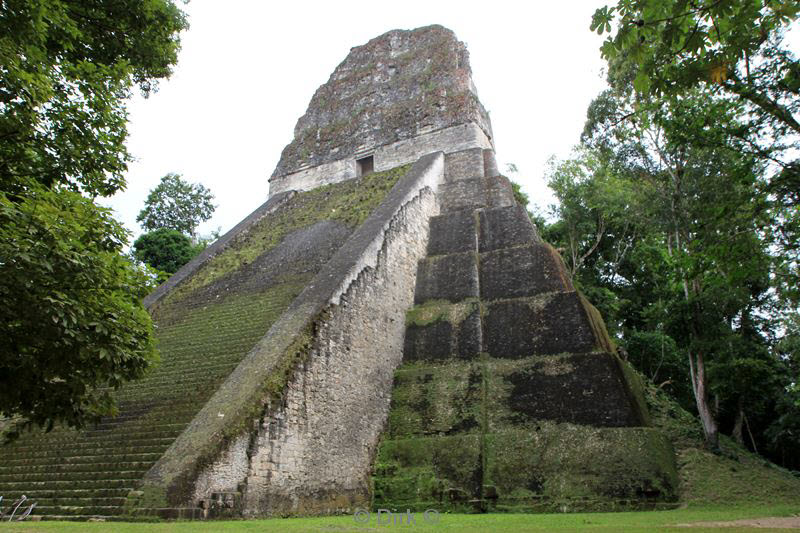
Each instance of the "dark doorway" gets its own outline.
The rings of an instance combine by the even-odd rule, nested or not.
[[[358,177],[364,176],[373,172],[374,172],[374,157],[372,155],[356,160],[357,174]]]

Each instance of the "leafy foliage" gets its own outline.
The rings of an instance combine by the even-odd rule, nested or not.
[[[157,79],[169,76],[179,49],[179,32],[188,26],[183,14],[171,0],[64,0],[36,1],[9,0],[0,3],[0,240],[0,344],[0,415],[16,420],[15,428],[35,424],[51,428],[56,422],[77,428],[101,415],[115,412],[111,391],[125,381],[139,377],[155,359],[150,318],[140,300],[152,286],[152,273],[128,260],[121,252],[128,235],[109,213],[86,197],[107,196],[125,187],[124,175],[130,157],[124,145],[127,134],[125,101],[136,84],[145,96],[156,89]]]
[[[140,303],[148,289],[147,277],[120,253],[128,233],[111,217],[110,210],[98,207],[90,200],[71,190],[30,187],[23,201],[12,202],[5,194],[0,194],[0,415],[51,428],[56,421],[79,428],[88,420],[113,411],[112,391],[125,381],[142,376],[146,368],[157,359],[150,318]]]
[[[156,79],[168,76],[179,51],[178,33],[188,26],[183,14],[170,0],[116,0],[112,2],[54,0],[49,2],[10,0],[0,3],[0,100],[0,190],[15,194],[24,194],[22,180],[31,179],[48,186],[59,183],[92,195],[109,195],[124,187],[124,173],[130,158],[124,144],[127,135],[125,101],[135,83],[145,95],[156,89]]]
[[[796,305],[800,300],[800,246],[800,217],[798,209],[800,198],[800,162],[796,159],[800,145],[800,62],[784,38],[786,27],[800,16],[800,3],[775,0],[619,0],[616,5],[599,8],[594,15],[590,28],[600,33],[611,33],[601,50],[617,80],[633,84],[639,103],[656,105],[665,101],[683,97],[689,90],[703,89],[712,93],[717,101],[738,109],[739,122],[731,128],[712,128],[725,136],[712,141],[751,155],[765,167],[762,186],[769,195],[770,213],[774,220],[770,237],[774,245],[782,251],[782,261],[776,272],[778,279],[777,290]],[[633,109],[629,117],[639,119],[639,113]]]
[[[133,255],[136,259],[145,263],[156,269],[169,274],[174,273],[199,253],[205,245],[193,245],[190,238],[184,234],[176,230],[165,228],[160,228],[154,231],[141,235],[133,244]]]
[[[553,166],[549,182],[560,202],[553,212],[559,219],[545,232],[563,251],[579,284],[609,318],[609,330],[621,337],[638,368],[653,377],[665,362],[670,374],[664,385],[689,409],[693,395],[705,422],[710,446],[716,446],[718,417],[726,423],[748,409],[751,414],[764,411],[760,401],[777,371],[766,349],[772,325],[764,316],[769,302],[770,272],[774,263],[765,233],[771,222],[767,194],[758,181],[764,167],[757,158],[730,145],[728,133],[741,127],[742,104],[719,99],[707,91],[697,89],[652,103],[636,98],[622,69],[612,72],[612,89],[600,95],[590,107],[583,148],[572,159]],[[662,346],[654,351],[654,341]]]
[[[212,204],[213,196],[207,188],[200,184],[186,182],[177,174],[171,173],[162,177],[160,184],[153,189],[149,194],[142,211],[138,214],[137,219],[145,230],[151,231],[163,228],[175,230],[194,237],[197,226],[211,217],[216,207]]]

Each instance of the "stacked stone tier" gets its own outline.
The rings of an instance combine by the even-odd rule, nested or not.
[[[600,509],[656,507],[675,500],[676,482],[673,453],[665,437],[647,426],[647,415],[634,373],[617,357],[598,312],[575,290],[559,254],[539,237],[525,209],[515,202],[509,180],[492,172],[491,153],[477,149],[446,155],[446,182],[439,187],[441,214],[431,220],[428,256],[419,263],[414,305],[407,314],[403,363],[396,373],[387,429],[376,462],[374,484],[376,507],[451,510],[455,511]]]

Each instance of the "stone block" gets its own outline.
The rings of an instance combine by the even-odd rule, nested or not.
[[[478,362],[455,361],[448,364],[426,365],[403,365],[396,371],[386,434],[391,438],[404,438],[414,436],[449,435],[480,432],[482,416],[482,368]]]
[[[483,329],[484,350],[494,357],[503,358],[519,358],[534,355],[586,352],[592,351],[601,346],[600,342],[579,295],[574,292],[549,293],[530,298],[521,298],[484,304]]]
[[[466,209],[474,209],[513,206],[515,202],[510,182],[502,176],[490,177],[492,178],[476,177],[467,178],[456,181],[443,183],[439,186],[438,193],[443,213]]]
[[[430,508],[442,512],[448,511],[463,512],[471,510],[471,500],[479,498],[482,479],[481,438],[477,435],[456,435],[419,438],[385,440],[380,449],[376,462],[382,469],[375,478],[374,495],[374,507],[408,509],[420,512]]]
[[[483,180],[483,184],[487,199],[487,207],[499,207],[516,205],[516,200],[514,199],[513,190],[510,182],[505,176],[495,176],[493,177],[488,177]]]
[[[472,178],[441,184],[438,190],[438,195],[440,199],[441,211],[444,213],[456,211],[464,209],[476,209],[488,206],[488,200],[484,189],[483,178],[473,177]]]
[[[446,300],[454,303],[470,298],[476,298],[478,294],[478,281],[477,258],[475,253],[460,253],[426,258],[419,263],[417,274],[417,281],[415,295],[415,304],[421,304],[431,300]]]
[[[434,217],[430,220],[430,235],[427,252],[429,256],[477,251],[477,221],[474,213],[468,210],[461,210]]]
[[[449,182],[454,181],[483,176],[484,168],[484,157],[482,148],[473,148],[466,150],[445,154],[445,181]]]
[[[511,206],[489,209],[484,209],[479,212],[479,252],[486,252],[509,247],[541,242],[539,237],[524,207],[516,203]]]
[[[499,172],[495,155],[494,150],[490,149],[483,149],[484,161],[484,175],[487,177],[493,177],[499,175]]]
[[[481,254],[479,262],[481,299],[485,301],[534,295],[554,291],[567,291],[573,289],[567,273],[560,258],[549,245],[540,244],[502,249]]]
[[[487,362],[487,378],[489,425],[494,429],[544,420],[602,427],[630,427],[644,425],[644,419],[622,368],[623,363],[613,354],[600,351],[588,353],[539,356],[517,360],[506,360],[491,359]]]
[[[404,344],[404,361],[425,360],[438,360],[451,358],[453,354],[453,347],[454,327],[448,320],[443,320],[420,326],[411,324],[407,326]]]
[[[404,348],[404,361],[431,361],[451,359],[473,359],[479,355],[481,348],[481,328],[479,308],[477,302],[465,302],[453,305],[437,303],[412,308],[407,314],[407,324]]]
[[[671,443],[660,431],[649,428],[598,428],[565,424],[543,423],[521,428],[489,434],[485,437],[486,467],[484,483],[494,486],[497,497],[487,502],[489,511],[524,512],[565,512],[655,508],[657,504],[677,501],[679,481]]]

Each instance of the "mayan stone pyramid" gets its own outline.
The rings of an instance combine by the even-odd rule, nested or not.
[[[353,50],[315,94],[271,178],[268,201],[147,298],[157,331],[162,363],[145,378],[118,391],[120,415],[80,432],[63,429],[26,435],[1,451],[0,494],[9,500],[24,494],[39,504],[33,514],[77,519],[296,515],[350,512],[357,507],[466,511],[619,509],[665,507],[676,500],[677,483],[673,450],[664,436],[650,426],[638,378],[617,355],[598,312],[576,291],[557,251],[541,240],[524,209],[515,203],[509,181],[497,172],[490,121],[476,94],[465,46],[444,27],[432,26],[410,31],[391,31]]]

